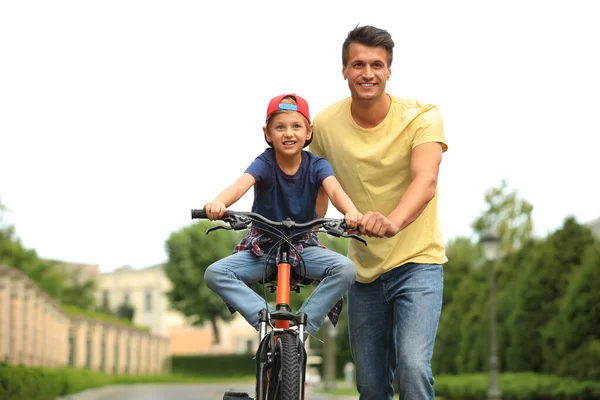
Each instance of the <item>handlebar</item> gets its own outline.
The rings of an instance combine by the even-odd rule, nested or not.
[[[347,228],[343,219],[319,218],[303,223],[297,223],[289,219],[280,222],[272,221],[257,213],[251,212],[242,212],[227,210],[221,219],[230,224],[231,228],[217,227],[209,228],[208,233],[213,230],[218,229],[229,229],[238,230],[245,229],[253,222],[261,222],[273,228],[282,228],[285,230],[298,229],[306,229],[320,226],[327,233],[336,237],[350,238],[355,239],[367,245],[367,241],[358,235],[345,233]],[[209,219],[204,209],[191,209],[191,219]]]

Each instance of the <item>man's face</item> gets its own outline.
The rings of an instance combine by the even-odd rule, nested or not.
[[[353,98],[367,101],[372,100],[376,100],[385,93],[386,84],[391,74],[391,70],[387,63],[387,51],[383,46],[373,47],[367,46],[357,43],[351,43],[349,47],[349,55],[347,64],[343,69],[343,73],[344,79],[348,80],[348,84]]]

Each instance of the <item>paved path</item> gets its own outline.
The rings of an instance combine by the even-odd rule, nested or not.
[[[222,400],[225,391],[245,391],[249,393],[253,393],[253,384],[244,383],[240,384],[145,384],[117,385],[94,389],[87,390],[78,394],[63,397],[57,400]],[[307,400],[356,400],[356,397],[340,396],[336,396],[318,393],[313,393],[308,389],[307,396]]]

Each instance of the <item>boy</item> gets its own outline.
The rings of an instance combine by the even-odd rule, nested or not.
[[[204,207],[208,217],[212,220],[220,219],[228,207],[240,199],[254,185],[254,199],[252,210],[271,220],[282,221],[288,218],[300,224],[317,218],[316,206],[321,186],[324,190],[319,202],[326,201],[325,194],[336,208],[343,213],[348,228],[356,228],[362,217],[335,177],[332,169],[327,160],[302,150],[311,142],[313,133],[307,101],[294,94],[285,94],[273,98],[268,105],[265,125],[263,129],[265,139],[270,146],[250,165],[242,176]],[[270,236],[251,227],[232,255],[214,263],[205,271],[205,280],[208,287],[216,293],[258,330],[258,312],[265,307],[265,301],[246,284],[262,279],[265,259],[274,241]],[[327,314],[354,282],[356,277],[356,266],[346,257],[326,249],[319,243],[317,235],[314,231],[293,244],[301,250],[301,256],[305,263],[307,278],[321,281],[317,287],[298,311],[307,313],[306,333],[313,334],[318,331]],[[272,257],[268,266],[267,277],[275,271],[275,261]],[[275,310],[269,305],[270,312]]]

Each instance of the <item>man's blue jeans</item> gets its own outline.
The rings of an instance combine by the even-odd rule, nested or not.
[[[350,259],[333,251],[315,246],[303,248],[302,254],[306,267],[305,277],[321,281],[298,311],[307,313],[307,321],[306,332],[313,334],[319,330],[326,316],[331,309],[354,282],[356,277],[356,267]],[[265,256],[260,257],[248,250],[239,252],[213,263],[205,272],[205,279],[207,286],[241,314],[254,328],[258,330],[258,312],[265,307],[265,300],[245,284],[263,279]],[[275,257],[271,257],[266,276],[270,275],[276,271]],[[274,311],[273,307],[269,305],[269,311]]]
[[[395,372],[401,400],[422,400],[434,398],[433,384],[434,380],[430,363],[442,305],[443,279],[443,270],[441,265],[408,263],[385,273],[372,283],[366,284],[356,283],[350,288],[348,296],[349,300],[348,310],[350,343],[352,353],[356,366],[357,387],[360,394],[360,400],[392,400],[394,395],[393,382]]]

